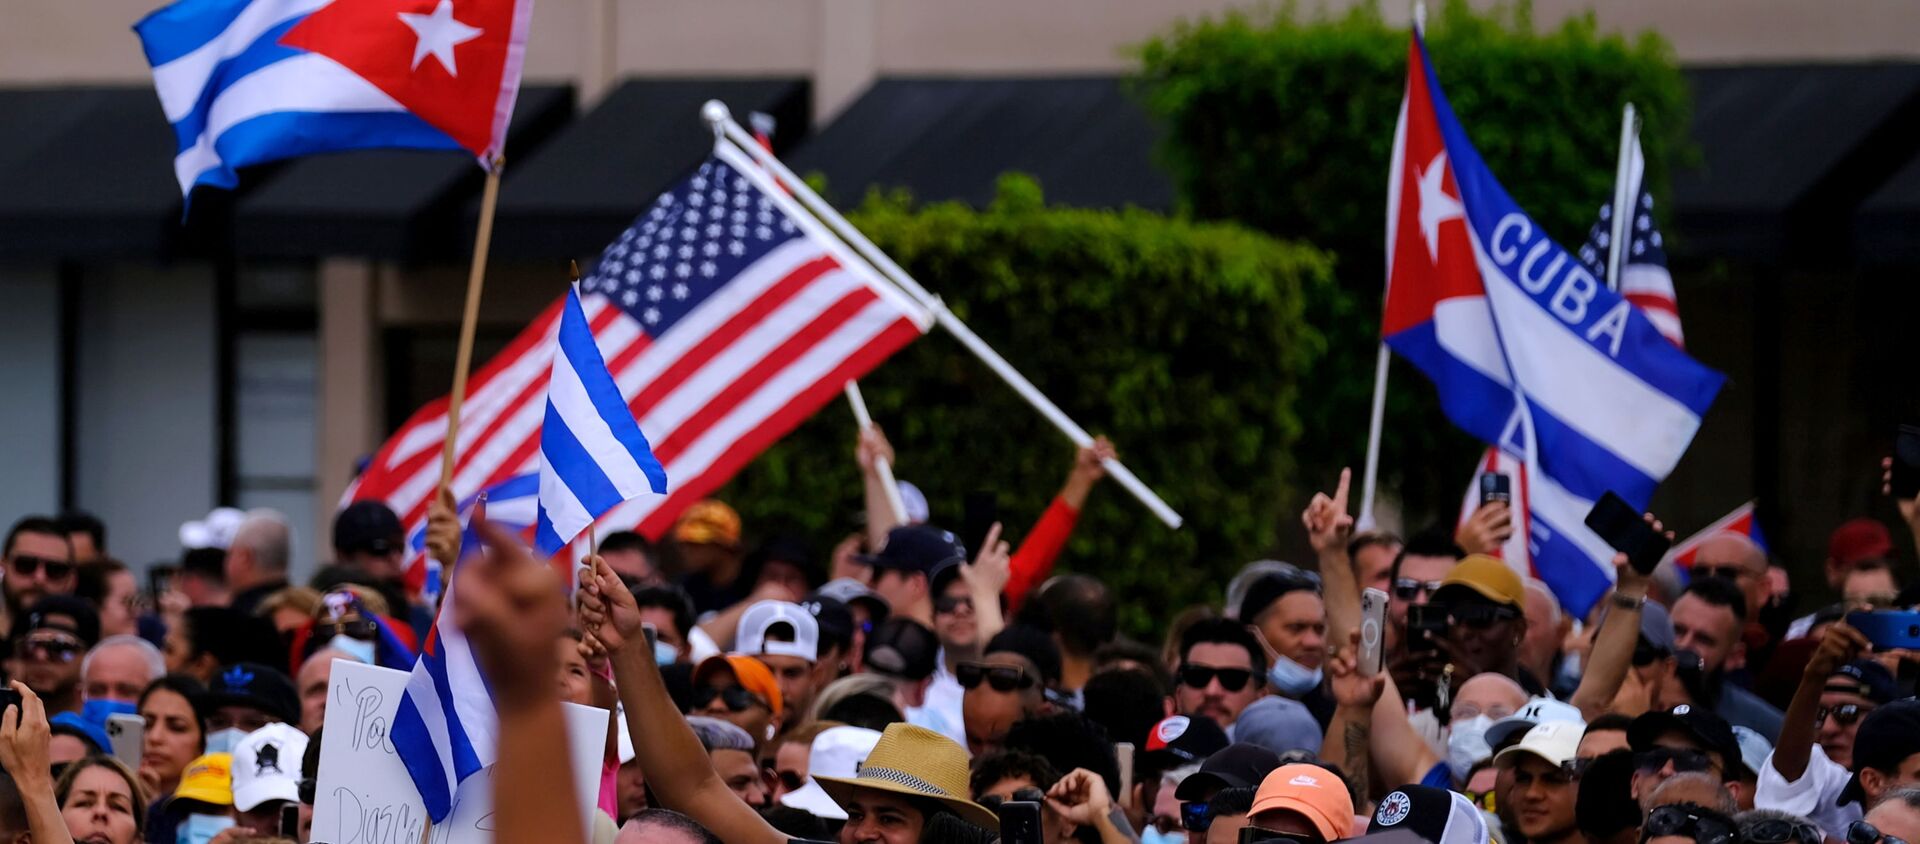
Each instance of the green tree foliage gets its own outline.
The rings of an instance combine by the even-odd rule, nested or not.
[[[1140,96],[1168,131],[1161,157],[1173,173],[1184,210],[1202,219],[1231,219],[1278,236],[1308,241],[1335,253],[1339,285],[1307,303],[1309,321],[1325,335],[1329,356],[1303,385],[1301,468],[1311,487],[1328,483],[1341,465],[1358,465],[1364,452],[1383,277],[1386,181],[1394,124],[1405,86],[1409,33],[1384,21],[1376,5],[1362,5],[1339,17],[1303,19],[1289,7],[1184,23],[1141,46]],[[1685,87],[1668,44],[1651,32],[1632,39],[1600,33],[1590,14],[1538,32],[1527,4],[1476,13],[1462,0],[1448,0],[1429,21],[1428,46],[1437,75],[1467,133],[1509,192],[1563,244],[1577,246],[1611,191],[1622,104],[1632,101],[1644,118],[1643,143],[1656,186],[1682,148],[1688,108]],[[1436,517],[1456,506],[1477,446],[1445,422],[1425,380],[1410,365],[1395,363],[1382,470],[1384,486],[1401,486],[1414,520]]]
[[[1129,628],[1145,632],[1187,601],[1215,600],[1230,573],[1273,545],[1301,428],[1296,408],[1301,384],[1324,349],[1321,335],[1304,317],[1304,302],[1331,294],[1331,263],[1314,248],[1280,242],[1232,223],[1194,223],[1136,210],[1113,212],[1046,207],[1032,179],[1009,175],[985,211],[950,202],[915,207],[903,197],[872,195],[850,219],[1073,417],[1115,440],[1125,462],[1189,520],[1186,529],[1168,530],[1110,481],[1095,491],[1061,565],[1099,574],[1121,592]],[[950,336],[938,328],[886,362],[861,384],[868,405],[899,451],[897,473],[928,493],[935,522],[957,530],[969,491],[996,492],[1012,539],[1023,537],[1063,481],[1075,452],[1068,442]],[[852,531],[861,491],[853,459],[854,423],[844,401],[837,401],[754,462],[721,495],[741,509],[750,531],[764,535],[785,528],[825,546]]]

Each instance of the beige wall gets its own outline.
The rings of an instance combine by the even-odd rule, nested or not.
[[[1126,48],[1180,18],[1257,5],[1243,0],[745,0],[537,0],[529,47],[528,78],[579,82],[591,97],[619,75],[802,74],[819,79],[822,114],[833,113],[877,74],[1114,72],[1131,66]],[[1535,19],[1547,24],[1593,8],[1605,29],[1635,31],[1651,27],[1665,34],[1686,63],[1920,58],[1920,14],[1911,0],[1842,0],[1832,3],[1776,0],[1535,0]],[[157,4],[157,0],[0,0],[0,85],[144,82],[147,71],[130,26]],[[1391,18],[1406,19],[1403,5],[1387,0]],[[1355,0],[1327,0],[1327,8],[1346,8]]]

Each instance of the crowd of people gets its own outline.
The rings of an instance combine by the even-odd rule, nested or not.
[[[1221,588],[1219,604],[1167,609],[1164,627],[1143,641],[1119,635],[1119,602],[1155,599],[1111,592],[1091,565],[1055,570],[1112,447],[1102,440],[1076,454],[1063,487],[1016,546],[997,524],[977,538],[936,527],[918,490],[903,484],[899,513],[876,465],[896,459],[883,435],[869,429],[854,448],[865,486],[865,520],[821,558],[805,537],[750,536],[735,510],[714,499],[689,507],[658,545],[632,533],[609,534],[566,580],[498,524],[462,525],[447,495],[431,506],[425,547],[453,577],[454,613],[492,690],[499,723],[493,827],[498,840],[771,844],[793,841],[1213,844],[1271,840],[1318,844],[1377,835],[1445,844],[1920,842],[1920,657],[1873,644],[1846,620],[1851,611],[1913,608],[1920,600],[1885,525],[1860,517],[1833,530],[1821,590],[1799,588],[1748,536],[1729,532],[1700,543],[1689,565],[1642,574],[1619,556],[1614,587],[1589,613],[1568,612],[1545,585],[1495,557],[1514,525],[1505,503],[1491,500],[1456,526],[1408,536],[1355,531],[1344,476],[1300,515],[1315,558],[1303,565],[1253,561]],[[379,503],[359,502],[337,514],[330,562],[303,585],[289,583],[291,531],[280,513],[223,511],[183,527],[181,562],[145,583],[110,555],[105,525],[83,514],[18,519],[6,534],[0,580],[10,695],[0,691],[0,841],[219,844],[309,840],[331,671],[341,659],[407,670],[437,620],[422,583],[408,581],[401,519]],[[599,783],[576,783],[568,763],[562,701],[604,707],[610,718]],[[1364,635],[1363,591],[1386,602],[1377,639]],[[585,817],[564,808],[597,786],[597,809]],[[1920,542],[1920,500],[1896,504]]]

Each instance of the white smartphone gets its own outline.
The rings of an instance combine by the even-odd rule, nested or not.
[[[1132,788],[1135,748],[1131,742],[1115,742],[1113,748],[1118,770],[1118,781],[1121,791],[1118,804],[1124,809],[1132,808]]]
[[[110,742],[112,755],[130,768],[138,770],[142,756],[145,726],[143,718],[136,714],[121,713],[108,716],[105,726]]]
[[[1357,667],[1362,676],[1373,676],[1381,672],[1384,646],[1383,634],[1385,627],[1388,596],[1385,591],[1368,587],[1361,595],[1360,649]]]

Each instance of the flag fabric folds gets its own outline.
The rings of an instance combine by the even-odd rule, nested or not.
[[[454,794],[461,782],[496,761],[498,722],[490,691],[464,634],[454,625],[458,566],[454,587],[448,589],[406,685],[389,734],[392,745],[418,789],[428,816],[437,824],[451,814]]]
[[[543,556],[551,556],[573,540],[586,526],[617,504],[647,493],[663,497],[668,491],[668,478],[629,409],[596,346],[576,290],[569,290],[563,307],[540,438],[540,465],[534,547]]]
[[[1583,525],[1586,512],[1609,489],[1641,508],[1684,453],[1724,379],[1668,342],[1649,320],[1560,247],[1512,201],[1471,145],[1432,74],[1423,43],[1416,34],[1410,46],[1408,87],[1394,141],[1388,209],[1388,288],[1382,335],[1389,346],[1415,364],[1437,387],[1443,411],[1457,426],[1515,456],[1525,465],[1532,573],[1547,583],[1567,610],[1581,615],[1611,586],[1611,549]]]
[[[743,465],[931,325],[923,309],[877,280],[768,179],[763,169],[729,146],[716,145],[715,154],[651,204],[587,271],[580,288],[580,306],[608,370],[674,487],[667,496],[643,495],[616,506],[597,522],[603,531],[634,530],[657,539],[683,508],[719,487]],[[456,500],[519,475],[538,474],[545,401],[563,303],[558,300],[472,376],[462,414],[452,486]],[[446,403],[443,398],[419,410],[379,450],[342,500],[382,499],[410,526],[420,525],[439,479],[440,450],[446,431]],[[407,572],[416,589],[426,575],[422,565]]]
[[[136,25],[165,115],[176,136],[175,176],[184,195],[200,184],[229,189],[238,184],[237,168],[309,154],[368,148],[464,149],[489,162],[499,153],[518,89],[532,0],[368,0],[179,0],[148,15]]]
[[[1673,280],[1668,268],[1664,242],[1654,217],[1654,200],[1644,181],[1646,162],[1637,134],[1628,147],[1627,190],[1625,195],[1633,198],[1618,278],[1611,286],[1643,313],[1660,333],[1676,345],[1684,347],[1684,339]],[[1606,280],[1606,266],[1612,233],[1612,205],[1602,204],[1587,240],[1576,253],[1582,264],[1597,278]]]
[[[463,527],[470,524],[471,514],[483,495],[486,500],[486,515],[491,523],[518,533],[531,543],[531,532],[536,516],[539,477],[535,472],[510,478],[458,502],[457,513]],[[440,564],[429,556],[426,546],[426,524],[423,518],[410,529],[407,535],[407,557],[403,564],[406,571],[425,571],[425,578],[421,588],[424,602],[430,607],[438,606],[442,577]],[[473,547],[475,539],[470,530],[463,533],[463,549]]]

